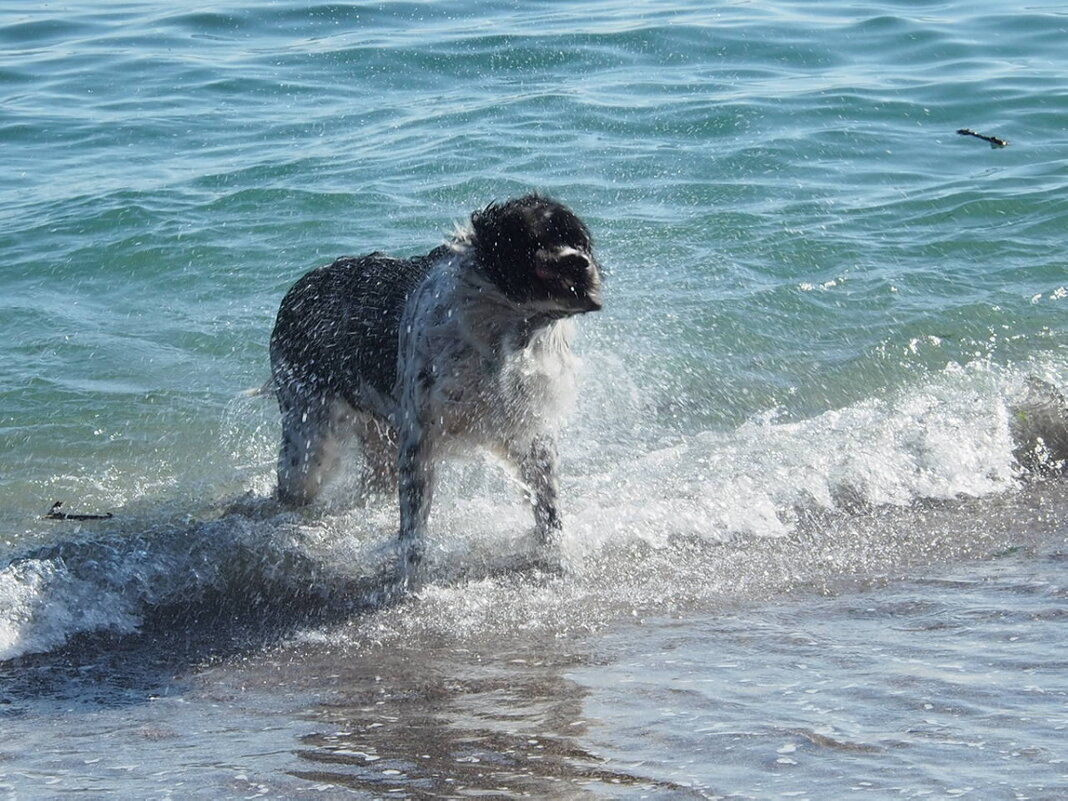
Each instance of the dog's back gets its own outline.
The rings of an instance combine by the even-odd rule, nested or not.
[[[275,386],[282,398],[287,388],[298,389],[305,396],[318,393],[341,397],[353,407],[381,414],[394,388],[397,373],[398,331],[405,304],[413,289],[423,280],[440,252],[435,251],[427,256],[411,260],[399,259],[377,252],[360,257],[344,257],[307,273],[289,291],[282,301],[271,340],[270,350]]]

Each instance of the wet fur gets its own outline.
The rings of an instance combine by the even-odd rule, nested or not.
[[[600,274],[587,228],[566,206],[535,194],[478,210],[451,241],[419,259],[397,259],[377,252],[358,258],[342,258],[308,273],[291,288],[282,302],[271,341],[272,373],[282,419],[282,439],[278,468],[278,496],[285,504],[311,503],[339,465],[338,445],[353,434],[360,439],[366,459],[366,481],[379,489],[398,488],[400,506],[400,536],[404,561],[410,566],[418,562],[431,505],[436,462],[456,446],[485,446],[512,465],[531,494],[537,533],[546,544],[560,526],[553,427],[573,391],[575,361],[570,349],[573,315],[600,309]]]

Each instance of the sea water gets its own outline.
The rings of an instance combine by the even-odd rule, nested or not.
[[[15,798],[903,798],[1050,799],[1068,797],[1067,488],[1060,477],[1068,379],[1068,89],[1068,6],[979,2],[411,2],[7,3],[0,10],[0,796]],[[547,576],[532,567],[530,509],[494,465],[478,459],[447,468],[431,520],[425,585],[409,598],[382,593],[397,518],[393,499],[362,497],[350,473],[313,509],[287,513],[270,504],[278,424],[272,399],[246,393],[269,377],[267,342],[281,295],[305,271],[345,253],[425,254],[479,206],[536,188],[569,203],[590,225],[606,275],[605,310],[580,320],[581,398],[561,434],[564,572]],[[109,520],[42,520],[56,499],[71,513],[114,514]],[[1009,142],[1004,148],[956,131],[964,128]]]

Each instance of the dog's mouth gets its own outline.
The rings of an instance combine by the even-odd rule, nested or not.
[[[604,307],[599,297],[590,295],[585,298],[585,307],[578,313],[585,313],[599,311]]]
[[[555,310],[553,311],[547,311],[539,313],[530,318],[529,321],[534,324],[554,322],[574,315],[577,312],[573,312],[562,310]]]
[[[563,299],[567,305],[560,311],[564,316],[568,316],[593,312],[601,310],[603,305],[598,294],[594,293],[589,293],[577,294],[568,296]]]
[[[543,310],[535,316],[550,321],[554,321],[601,310],[602,304],[599,298],[591,296],[580,297],[570,296],[554,299],[558,302],[551,307]]]
[[[527,324],[532,328],[536,328],[585,313],[594,309],[570,308],[555,308],[537,312],[526,319]]]

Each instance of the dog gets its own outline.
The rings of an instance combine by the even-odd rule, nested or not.
[[[278,464],[278,499],[294,507],[312,502],[339,465],[338,447],[350,435],[360,438],[368,484],[381,490],[395,487],[399,495],[402,569],[409,570],[420,563],[438,460],[458,446],[484,446],[514,468],[530,495],[539,543],[551,546],[561,525],[557,502],[555,424],[573,392],[576,362],[570,347],[574,316],[601,309],[602,276],[587,226],[566,205],[535,193],[490,205],[473,213],[445,244],[417,259],[399,259],[377,252],[360,257],[342,257],[303,276],[283,297],[270,343],[273,384],[281,415],[282,435]]]

